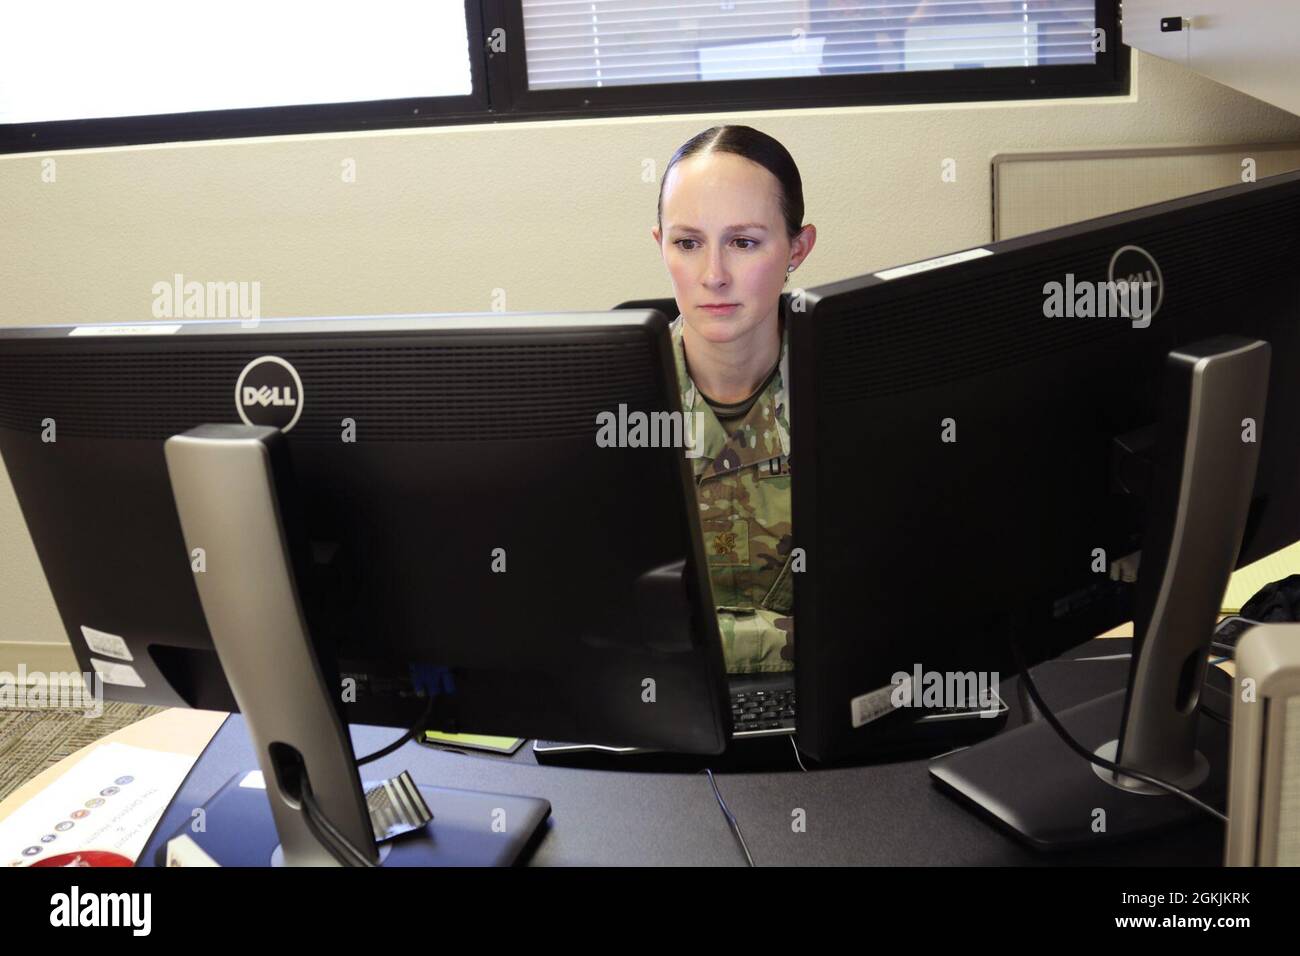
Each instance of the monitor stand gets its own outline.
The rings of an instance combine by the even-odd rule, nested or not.
[[[1236,564],[1253,489],[1267,394],[1270,348],[1264,341],[1222,335],[1171,351],[1165,373],[1158,440],[1163,443],[1153,479],[1136,588],[1133,652],[1127,689],[1061,712],[1057,718],[1077,741],[1100,756],[1178,786],[1217,809],[1223,807],[1227,766],[1227,732],[1218,723],[1198,720],[1197,707],[1207,668],[1207,653],[1228,579]],[[932,780],[984,816],[1038,849],[1079,848],[1140,836],[1204,814],[1178,796],[1092,764],[1070,749],[1042,718],[981,743],[931,760]],[[1246,418],[1254,419],[1256,441],[1243,440]]]
[[[280,846],[265,846],[265,864],[339,866],[339,861],[313,833],[304,812],[302,782],[305,777],[323,814],[372,865],[380,865],[380,849],[363,790],[349,734],[334,700],[343,690],[329,687],[310,636],[294,574],[295,515],[286,440],[277,427],[205,424],[164,442],[164,453],[187,550],[192,558],[203,549],[194,577],[213,643],[256,750]],[[419,791],[434,816],[424,827],[395,838],[391,845],[402,865],[487,865],[512,863],[523,852],[549,814],[549,803],[540,799],[420,786]],[[237,844],[242,834],[229,833],[225,842]],[[207,844],[217,845],[209,829]]]

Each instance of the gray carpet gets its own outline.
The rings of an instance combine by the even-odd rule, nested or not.
[[[160,707],[104,701],[102,714],[97,717],[86,717],[81,711],[0,707],[0,800],[47,768],[83,747],[116,731],[164,709]]]

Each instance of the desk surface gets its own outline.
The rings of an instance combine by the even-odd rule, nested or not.
[[[1209,819],[1133,844],[1046,855],[1030,851],[979,819],[931,784],[925,759],[799,772],[791,754],[790,771],[716,773],[719,789],[739,823],[757,865],[1024,864],[1221,865],[1223,849],[1223,828]],[[744,865],[744,858],[714,798],[707,778],[701,773],[642,772],[621,769],[597,770],[538,765],[528,744],[514,755],[466,754],[411,743],[367,767],[367,777],[392,776],[407,768],[418,783],[544,797],[553,805],[551,819],[529,862],[540,865]],[[242,716],[232,714],[201,755],[141,856],[145,860],[235,773],[258,767]],[[1048,702],[1060,710],[1123,684],[1125,661],[1070,663],[1086,670],[1055,683]],[[356,725],[350,729],[357,754],[370,753],[392,740],[397,730]],[[1009,728],[1023,722],[1012,681],[1005,681],[1001,690],[1011,709]],[[795,808],[805,811],[806,832],[795,832],[791,825]],[[1070,657],[1102,653],[1095,644],[1081,646]],[[1126,642],[1105,642],[1103,652],[1127,650]]]

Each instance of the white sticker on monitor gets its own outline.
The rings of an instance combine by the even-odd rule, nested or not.
[[[145,683],[136,670],[128,664],[106,661],[96,658],[90,658],[94,670],[105,684],[133,687],[146,687]]]
[[[897,267],[874,273],[875,277],[884,280],[890,280],[994,254],[991,249],[980,247],[929,259]]]
[[[239,786],[243,788],[258,789],[266,790],[264,778],[261,770],[257,770],[248,772],[241,780]]]
[[[179,324],[147,324],[145,325],[119,325],[81,326],[73,328],[68,334],[72,336],[112,336],[135,335],[173,334],[183,327]]]
[[[133,657],[126,642],[122,637],[82,625],[81,631],[90,650],[94,653],[127,661],[132,661]]]
[[[855,697],[850,700],[852,727],[856,729],[880,718],[891,712],[895,709],[891,696],[897,685],[891,684],[874,691]]]

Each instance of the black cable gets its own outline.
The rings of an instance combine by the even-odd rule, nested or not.
[[[399,739],[379,750],[356,760],[356,764],[358,767],[386,756],[397,750],[407,742],[413,739],[424,730],[431,714],[434,703],[434,697],[430,696],[424,711],[413,726]]]
[[[303,805],[304,819],[313,835],[340,865],[347,867],[362,867],[371,865],[352,843],[342,835],[324,813],[313,796],[304,796]]]
[[[1214,640],[1211,640],[1209,647],[1213,650],[1215,650],[1231,659],[1235,657],[1235,645],[1229,644]]]
[[[1028,695],[1025,682],[1017,681],[1017,695],[1026,723],[1036,722],[1039,718]]]
[[[330,855],[339,865],[346,867],[357,865],[354,861],[343,852],[321,829],[310,808],[304,802],[303,811],[304,822],[312,836]]]
[[[379,865],[356,847],[329,819],[315,800],[305,773],[300,780],[305,821],[312,834],[341,865],[372,867]],[[358,767],[389,755],[417,736],[426,726],[434,705],[434,699],[431,695],[424,710],[413,726],[397,740],[377,751],[356,760]]]
[[[1014,633],[1009,631],[1009,641],[1019,672],[1020,680],[1024,682],[1031,698],[1043,717],[1067,746],[1094,765],[1100,766],[1116,774],[1133,778],[1157,787],[1179,797],[1225,824],[1228,820],[1225,815],[1181,788],[1140,771],[1124,767],[1090,752],[1076,741],[1059,721],[1043,700],[1026,664]]]
[[[718,788],[711,769],[705,768],[702,772],[707,775],[717,801],[725,817],[745,856],[748,866],[753,867],[755,864],[740,829],[735,817],[729,809]]]
[[[317,803],[305,774],[301,777],[301,792],[306,821],[313,834],[343,866],[373,867],[379,865],[356,847],[329,819]],[[352,862],[340,857],[340,851],[350,857]],[[327,833],[323,835],[317,827],[324,829]],[[326,839],[326,834],[333,839]]]

